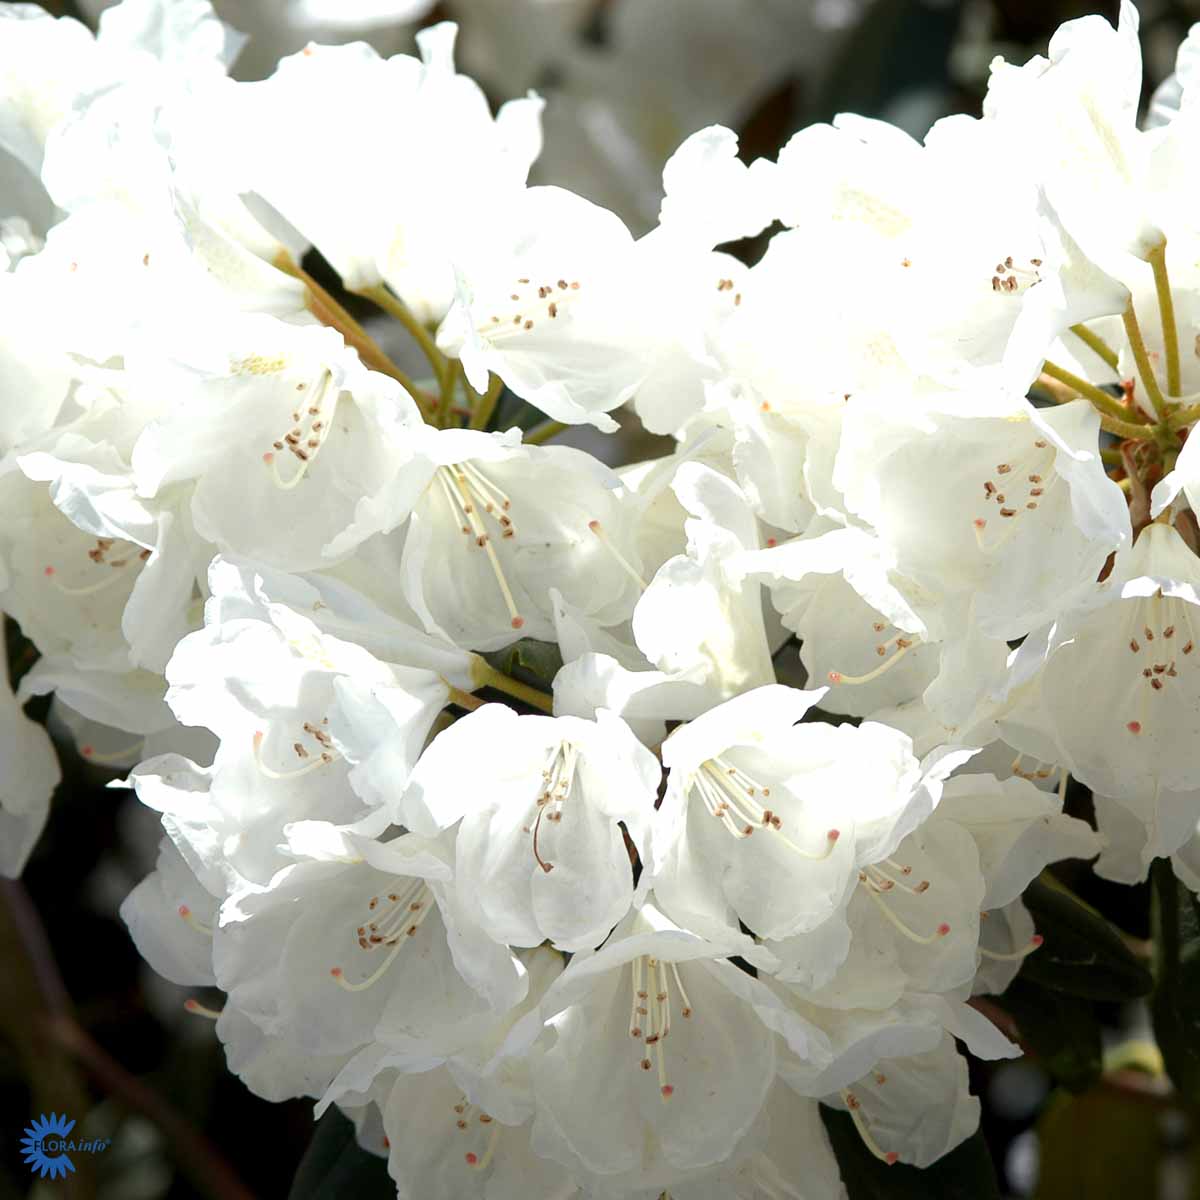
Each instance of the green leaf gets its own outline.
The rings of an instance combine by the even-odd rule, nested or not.
[[[388,1174],[386,1161],[362,1149],[357,1143],[353,1123],[335,1108],[331,1108],[316,1126],[312,1140],[293,1181],[288,1200],[331,1200],[335,1197],[351,1196],[358,1200],[394,1200],[397,1188]]]
[[[1163,1159],[1160,1130],[1161,1112],[1158,1106],[1139,1096],[1104,1087],[1075,1097],[1061,1092],[1052,1099],[1038,1124],[1040,1149],[1038,1185],[1034,1200],[1128,1200],[1132,1197],[1159,1195],[1158,1173]]]
[[[820,1112],[832,1144],[850,1200],[1000,1200],[1000,1193],[990,1155],[981,1133],[977,1132],[937,1162],[923,1170],[903,1164],[887,1165],[875,1157],[865,1146],[848,1114],[822,1106]]]
[[[1152,866],[1154,905],[1155,989],[1151,1004],[1154,1031],[1167,1073],[1185,1100],[1192,1104],[1200,1104],[1200,904],[1190,890],[1175,878],[1169,860],[1159,859]]]
[[[1054,991],[1095,1000],[1126,1000],[1149,994],[1154,982],[1147,967],[1134,955],[1116,929],[1096,911],[1046,874],[1032,883],[1022,897],[1032,916],[1038,932],[1044,939],[1041,948],[1027,959],[1022,969],[1023,979]]]
[[[556,644],[526,637],[502,650],[482,655],[491,666],[511,677],[535,687],[544,688],[548,687],[563,664],[560,650]]]
[[[1085,1092],[1098,1081],[1102,1070],[1102,1046],[1100,1025],[1090,1003],[1079,997],[1051,990],[1024,978],[1023,973],[1005,991],[999,1002],[1015,1019],[1022,1039],[1036,1055],[1040,1063],[1058,1083],[1075,1092]]]

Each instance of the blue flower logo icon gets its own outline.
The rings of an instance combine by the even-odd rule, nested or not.
[[[68,1173],[76,1170],[66,1152],[61,1152],[60,1148],[77,1122],[64,1114],[60,1116],[52,1112],[48,1118],[43,1114],[26,1128],[25,1135],[21,1140],[21,1149],[25,1160],[41,1178],[62,1178]]]

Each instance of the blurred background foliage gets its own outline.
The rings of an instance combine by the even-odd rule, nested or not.
[[[919,138],[940,115],[978,112],[993,55],[1020,61],[1042,50],[1057,24],[1092,10],[1115,19],[1117,5],[1061,0],[443,0],[215,0],[218,12],[253,38],[235,73],[257,79],[308,41],[370,40],[384,53],[412,51],[415,30],[440,18],[460,22],[459,61],[496,103],[533,87],[547,97],[546,144],[537,179],[567,186],[617,211],[639,234],[655,222],[662,161],[687,134],[715,122],[738,130],[745,156],[773,155],[794,130],[846,109],[890,120]],[[309,1104],[257,1100],[227,1071],[210,1022],[185,1012],[186,992],[159,979],[142,963],[116,913],[120,901],[154,865],[158,820],[124,789],[105,786],[122,774],[81,758],[68,726],[42,701],[65,766],[50,822],[20,883],[0,886],[0,1197],[57,1196],[119,1200],[283,1198],[295,1194],[335,1196],[374,1189],[382,1164],[361,1173],[343,1157],[349,1125],[329,1122],[297,1177],[314,1134]],[[974,1089],[984,1102],[983,1132],[998,1174],[998,1195],[1049,1200],[1200,1200],[1200,1066],[1189,1033],[1200,1020],[1200,967],[1187,952],[1200,933],[1200,909],[1168,877],[1134,888],[1107,883],[1069,863],[1058,875],[1079,900],[1045,879],[1029,898],[1048,943],[989,1014],[1027,1047],[1027,1057],[1013,1063],[975,1064]],[[77,1117],[81,1135],[113,1139],[105,1155],[76,1157],[76,1175],[35,1185],[17,1150],[23,1128],[34,1115],[53,1110]],[[1143,0],[1140,9],[1148,91],[1172,69],[1175,49],[1200,11],[1200,0]],[[871,1160],[851,1183],[854,1196],[979,1196],[954,1184],[953,1168],[939,1184],[898,1167],[881,1183]],[[1156,921],[1160,956],[1176,956],[1174,982],[1147,999],[1154,967],[1148,939]],[[46,9],[93,24],[104,3],[97,0],[44,0]],[[6,631],[13,680],[30,665],[32,650],[10,623]],[[1156,1047],[1149,1034],[1151,1004],[1162,1028],[1178,1030],[1177,1043]],[[1087,817],[1091,797],[1072,782],[1068,810]],[[636,441],[621,448],[625,461],[645,448]],[[385,151],[387,114],[363,114],[379,121]],[[1166,1083],[1164,1054],[1182,1090]]]

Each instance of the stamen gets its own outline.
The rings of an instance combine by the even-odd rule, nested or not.
[[[216,1022],[221,1017],[221,1011],[213,1009],[202,1004],[194,998],[189,998],[184,1001],[183,1007],[186,1011],[194,1015],[202,1017]]]
[[[495,1153],[496,1149],[503,1126],[496,1122],[490,1134],[485,1152],[481,1160],[474,1152],[467,1152],[464,1157],[468,1165],[474,1169],[483,1170],[489,1166]]]
[[[188,906],[185,904],[179,906],[177,910],[179,916],[192,928],[203,935],[211,938],[213,935],[213,927],[199,920]]]
[[[895,1152],[884,1152],[875,1141],[868,1128],[861,1112],[861,1104],[857,1097],[850,1091],[843,1089],[841,1094],[854,1123],[856,1129],[867,1148],[875,1157],[889,1165],[893,1165],[898,1161],[899,1155]]]
[[[588,528],[600,541],[616,561],[633,580],[639,584],[643,591],[648,587],[647,583],[618,549],[603,529],[599,520],[591,520]]]
[[[834,670],[829,671],[827,677],[829,682],[833,684],[864,684],[870,682],[886,673],[910,651],[914,646],[920,644],[921,639],[915,637],[911,639],[905,637],[896,640],[897,649],[885,662],[875,669],[863,675],[855,676]]]
[[[982,956],[995,961],[1020,961],[1027,957],[1039,948],[1044,942],[1043,936],[1035,934],[1025,946],[1011,953],[1003,953],[991,951],[980,946],[979,951]]]
[[[142,737],[121,750],[101,753],[96,751],[94,746],[87,744],[80,747],[79,752],[90,763],[101,765],[122,764],[131,757],[141,753],[146,743],[146,738]]]
[[[898,931],[910,940],[918,944],[930,945],[949,934],[950,930],[949,924],[941,923],[931,935],[919,935],[894,913],[875,888],[868,886],[865,890],[870,899],[874,902],[881,912]]]

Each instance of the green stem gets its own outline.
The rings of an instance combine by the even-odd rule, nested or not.
[[[1178,332],[1166,261],[1166,244],[1165,240],[1147,255],[1153,271],[1162,327],[1167,367],[1167,392],[1172,397],[1180,395],[1180,358]]]
[[[527,432],[522,439],[525,445],[540,445],[562,432],[570,427],[567,423],[555,421],[547,421]]]
[[[361,290],[357,293],[373,302],[381,309],[400,322],[418,344],[428,360],[439,386],[443,385],[445,374],[448,368],[447,359],[438,349],[428,331],[401,300],[395,296],[381,283]]]
[[[458,707],[471,711],[475,710],[483,706],[485,702],[477,697],[450,684],[443,679],[448,691],[448,702]]]
[[[1176,409],[1170,416],[1167,423],[1170,430],[1178,430],[1186,427],[1200,419],[1200,402],[1181,409]]]
[[[1082,324],[1077,324],[1070,327],[1070,331],[1078,337],[1099,357],[1113,370],[1117,372],[1119,360],[1117,352],[1099,335]]]
[[[551,695],[520,682],[497,670],[481,658],[476,658],[472,663],[472,676],[477,686],[493,688],[549,714],[553,714],[553,700]]]
[[[1106,464],[1123,467],[1124,465],[1124,459],[1119,449],[1106,447],[1100,450],[1100,456],[1102,461]]]
[[[486,429],[497,404],[504,385],[502,380],[497,375],[491,375],[487,391],[479,399],[479,403],[475,406],[470,423],[470,428],[481,430]]]
[[[309,294],[308,308],[321,323],[337,330],[342,334],[347,344],[354,348],[368,368],[390,376],[399,382],[423,410],[428,411],[431,401],[427,394],[418,387],[408,374],[398,367],[348,311],[327,291],[286,253],[282,252],[273,262],[276,267],[304,284]]]
[[[1126,334],[1133,352],[1139,376],[1160,422],[1165,422],[1167,417],[1167,406],[1157,380],[1152,369],[1146,347],[1132,302],[1131,300],[1122,316]]]
[[[1103,418],[1139,429],[1138,433],[1122,435],[1146,438],[1150,435],[1148,427],[1134,425],[1129,419],[1132,414],[1128,409],[1095,385],[1047,359],[1043,367],[1043,373],[1071,388],[1092,403],[1100,413]]]
[[[461,368],[460,360],[455,359],[450,361],[441,382],[440,398],[434,421],[437,428],[443,429],[449,427],[456,384]]]

